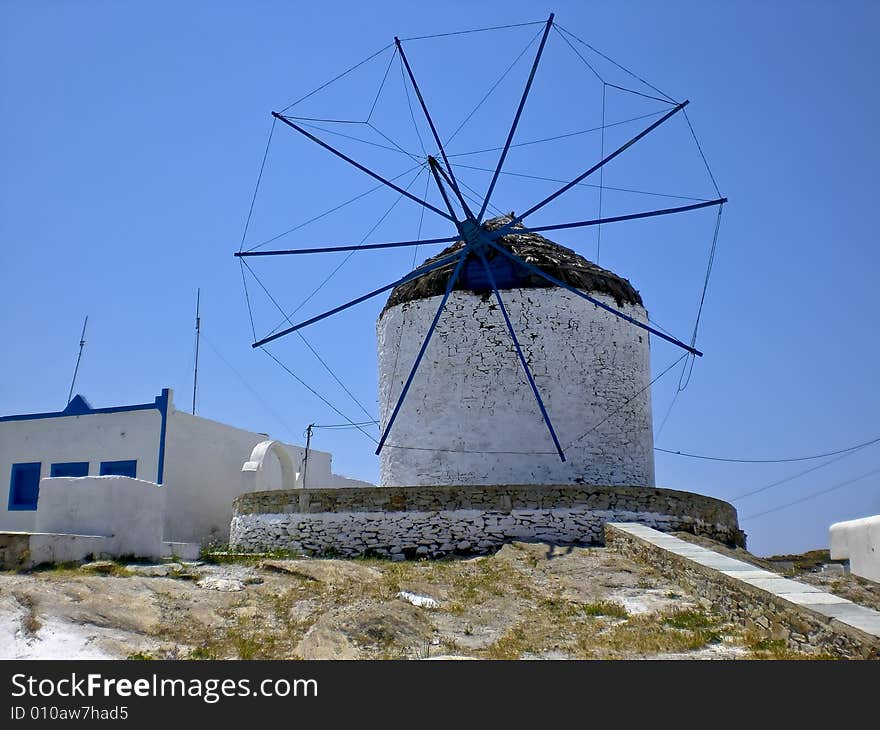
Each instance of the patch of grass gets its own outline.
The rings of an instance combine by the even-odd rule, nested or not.
[[[127,660],[144,661],[150,660],[154,660],[156,658],[148,652],[137,651],[130,654],[126,657]]]
[[[696,630],[699,629],[705,629],[716,625],[719,621],[702,610],[682,609],[675,611],[664,618],[664,624],[675,628]]]
[[[597,617],[604,616],[624,619],[630,616],[624,606],[618,602],[601,600],[595,602],[583,605],[582,610],[585,615]]]
[[[169,570],[167,577],[179,580],[191,581],[195,581],[200,578],[200,574],[191,570],[189,567],[181,564],[177,564]]]
[[[826,652],[809,652],[799,651],[789,646],[784,639],[772,639],[755,631],[745,632],[742,638],[743,645],[749,650],[752,659],[775,660],[833,660],[838,658]]]
[[[503,660],[519,659],[522,654],[531,649],[534,644],[529,632],[530,627],[528,622],[521,622],[513,626],[503,635],[494,642],[480,654],[485,658]]]
[[[42,573],[50,572],[55,573],[70,573],[80,571],[81,563],[73,561],[65,561],[67,562],[53,563],[43,563],[32,567],[31,570],[25,572]]]
[[[663,619],[655,615],[647,614],[629,618],[625,622],[618,623],[599,633],[581,637],[578,643],[579,650],[588,657],[612,658],[624,656],[693,651],[717,642],[721,639],[719,632],[705,629],[678,629],[668,625]]]
[[[42,624],[37,616],[36,607],[31,597],[23,594],[14,594],[14,597],[23,609],[25,613],[21,621],[22,630],[29,636],[35,636],[42,626]]]
[[[192,649],[190,653],[189,658],[193,660],[213,660],[218,658],[215,653],[206,646],[199,646]]]
[[[201,548],[199,559],[202,562],[213,564],[243,564],[250,565],[268,559],[280,560],[287,559],[296,559],[307,557],[302,553],[290,550],[278,549],[262,552],[239,552],[232,549],[227,545],[214,545]]]

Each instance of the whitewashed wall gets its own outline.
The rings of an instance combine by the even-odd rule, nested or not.
[[[856,575],[880,583],[880,515],[836,523],[830,525],[830,558],[835,559],[849,559],[850,571]]]
[[[102,551],[113,554],[158,558],[162,553],[164,502],[168,490],[151,482],[119,476],[75,477],[42,478],[34,526],[36,532],[107,536]]]
[[[559,461],[494,299],[467,292],[453,292],[380,458],[380,483],[384,486],[451,484],[587,484],[652,486],[654,482],[649,343],[648,333],[561,288],[503,291],[503,298],[568,461]],[[377,324],[380,416],[384,428],[440,301],[440,296],[405,303],[386,311]],[[644,308],[625,304],[620,310],[641,322],[647,321]],[[616,307],[612,298],[599,294],[593,296]],[[486,452],[553,452],[548,454],[490,453]]]
[[[49,477],[52,463],[89,461],[89,475],[98,475],[100,462],[137,459],[137,478],[155,481],[157,477],[161,415],[157,409],[113,413],[6,421],[0,422],[0,483],[4,488],[0,489],[0,531],[26,531],[34,529],[36,511],[8,511],[9,484],[12,463],[41,462],[41,477]]]
[[[168,418],[165,459],[165,482],[168,488],[166,503],[165,539],[170,541],[193,542],[227,542],[233,499],[244,491],[241,469],[257,443],[266,440],[267,436],[239,429],[214,421],[172,409]],[[331,480],[331,457],[329,453],[310,450],[307,485],[326,486]],[[270,454],[264,463],[266,482],[272,488],[282,488],[280,466],[276,458]],[[295,469],[299,470],[304,452],[302,447],[285,445]]]

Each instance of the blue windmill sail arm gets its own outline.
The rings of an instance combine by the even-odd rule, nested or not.
[[[519,359],[538,405],[543,419],[547,427],[561,461],[566,462],[564,453],[542,399],[517,337],[495,281],[493,273],[483,252],[479,250],[478,255],[482,262],[489,281],[502,314]]]
[[[513,254],[494,241],[490,241],[489,245],[520,266],[533,273],[540,276],[554,284],[571,292],[622,319],[667,341],[680,347],[693,355],[702,356],[702,352],[687,344],[631,317],[599,300],[547,273],[541,269],[528,263],[521,258]]]
[[[260,347],[272,341],[310,325],[365,301],[408,281],[418,278],[431,271],[453,262],[461,252],[456,252],[419,268],[409,274],[391,283],[305,321],[266,337],[252,344],[253,348]]]
[[[425,117],[428,123],[435,141],[448,171],[450,178],[450,185],[459,201],[466,207],[463,196],[460,190],[451,165],[446,152],[422,94],[400,40],[396,36],[394,40],[398,52],[404,65]]]
[[[447,219],[454,220],[450,215],[395,184],[389,180],[366,167],[309,132],[286,117],[273,111],[272,116],[281,121],[338,157],[370,176],[413,201]]]
[[[515,229],[516,232],[531,233],[593,226],[611,223],[642,219],[692,211],[714,206],[721,206],[728,202],[727,198],[723,197],[717,199],[688,205],[629,214],[567,223],[538,226],[525,226]]]
[[[467,257],[467,251],[458,252],[458,261],[447,284],[446,290],[440,303],[407,379],[401,392],[391,416],[383,432],[375,452],[377,456],[381,452],[400,410],[433,334],[450,295],[458,278],[463,265]]]
[[[451,237],[369,244],[355,244],[339,246],[329,246],[298,249],[266,250],[259,250],[235,252],[234,255],[241,258],[250,257],[305,254],[371,250],[392,248],[420,246],[455,242],[460,237],[455,236]]]
[[[555,14],[551,13],[548,19],[525,87],[505,143],[489,186],[477,217],[478,223],[482,220],[488,206],[499,176],[501,172],[520,119],[534,79],[550,31],[553,24]]]
[[[650,125],[596,164],[553,193],[534,205],[525,212],[515,217],[495,233],[503,234],[531,214],[548,204],[567,191],[601,168],[651,132],[688,105],[690,101],[686,100],[677,105],[665,115]]]

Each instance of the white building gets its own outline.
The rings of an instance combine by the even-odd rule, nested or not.
[[[83,532],[88,525],[88,534],[124,533],[138,522],[159,522],[165,543],[224,543],[228,540],[233,498],[246,491],[300,487],[304,448],[270,440],[267,434],[249,432],[174,409],[171,389],[166,389],[151,403],[94,409],[78,394],[62,412],[0,416],[0,478],[7,477],[5,503],[0,503],[0,533],[47,531],[55,533]],[[307,487],[364,485],[332,474],[331,454],[311,449],[308,454]],[[138,499],[121,497],[122,492],[137,494],[137,485],[160,496]],[[160,518],[143,512],[161,510]]]
[[[464,266],[380,457],[381,485],[572,484],[654,486],[649,333],[582,298],[514,265],[490,250],[490,266],[536,384],[567,458],[561,462],[522,368],[480,260],[472,257]],[[380,419],[384,430],[446,289],[453,267],[451,263],[394,289],[377,323]],[[638,292],[625,279],[534,233],[516,233],[502,237],[499,243],[537,267],[640,322],[647,323],[647,313]],[[486,222],[489,229],[510,219],[502,218]],[[460,241],[436,256],[440,258],[461,246]]]

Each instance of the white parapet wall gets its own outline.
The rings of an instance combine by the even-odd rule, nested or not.
[[[141,557],[159,557],[162,553],[163,527],[166,489],[152,482],[122,476],[74,477],[43,478],[40,483],[39,501],[36,513],[36,532],[86,536],[101,536],[106,538],[100,552],[116,555],[133,555]]]
[[[832,559],[849,559],[851,573],[873,581],[880,582],[880,515],[832,524],[830,528],[830,555]]]

